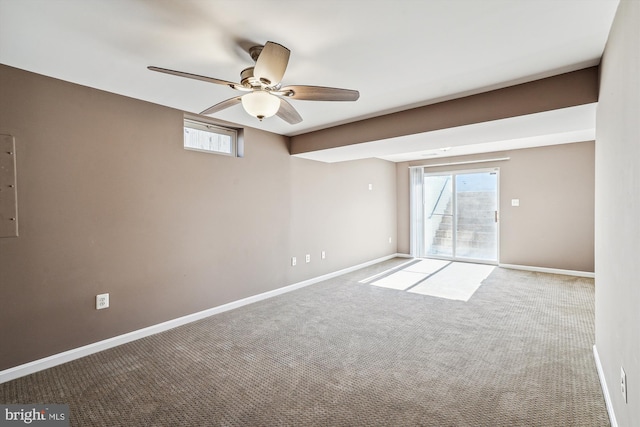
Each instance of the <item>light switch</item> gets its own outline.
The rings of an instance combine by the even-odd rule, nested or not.
[[[511,206],[517,207],[520,206],[520,200],[518,199],[512,199],[511,202]]]

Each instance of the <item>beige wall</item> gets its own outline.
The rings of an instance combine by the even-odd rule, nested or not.
[[[509,264],[594,272],[594,142],[584,142],[571,144],[509,151],[504,152],[417,162],[397,163],[398,249],[399,253],[409,253],[409,166],[506,157],[511,159],[504,161],[431,168],[427,169],[429,173],[442,171],[500,167],[500,249],[499,262]],[[520,199],[520,207],[511,207],[511,199]]]
[[[396,252],[395,165],[386,161],[370,160],[331,165],[290,157],[287,138],[253,129],[245,131],[245,157],[240,159],[183,150],[182,145],[182,112],[2,66],[0,66],[0,133],[16,136],[20,238],[0,238],[0,370],[337,270]],[[111,308],[95,311],[95,294],[110,292]],[[298,256],[298,266],[290,267],[290,256]],[[313,256],[310,265],[303,262],[306,252]],[[327,260],[320,261],[320,250],[327,252]]]
[[[597,112],[596,142],[596,344],[614,411],[619,427],[640,426],[640,1],[621,0],[611,31],[601,65],[601,82],[600,99]],[[620,389],[620,367],[626,370],[628,389],[628,404],[623,401]]]

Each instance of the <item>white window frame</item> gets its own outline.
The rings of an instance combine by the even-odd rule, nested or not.
[[[186,117],[185,116],[184,121],[183,148],[187,150],[234,157],[240,157],[238,147],[239,131],[236,129],[222,126]],[[187,145],[187,140],[184,136],[187,129],[193,129],[201,132],[205,132],[217,135],[221,135],[230,137],[230,150],[228,151],[195,147]]]

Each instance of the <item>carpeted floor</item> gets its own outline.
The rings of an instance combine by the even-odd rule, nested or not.
[[[557,426],[605,426],[609,423],[592,353],[594,338],[594,285],[591,279],[501,269],[497,268],[466,303],[358,283],[361,279],[407,261],[396,259],[212,317],[0,385],[0,403],[62,403],[71,405],[71,426]]]

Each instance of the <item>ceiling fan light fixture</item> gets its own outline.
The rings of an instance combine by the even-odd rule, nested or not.
[[[241,100],[243,107],[247,113],[261,120],[275,115],[278,111],[280,107],[280,100],[279,98],[264,91],[257,90],[242,96]]]

